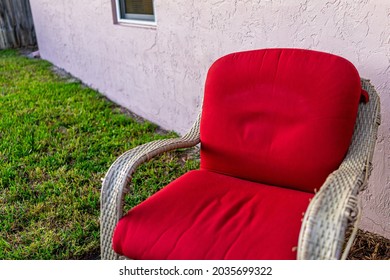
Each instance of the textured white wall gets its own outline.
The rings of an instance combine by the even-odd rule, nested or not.
[[[362,196],[364,211],[361,226],[365,229],[390,237],[390,26],[390,0],[340,0],[318,1],[292,0],[288,1],[276,0],[239,1],[211,0],[169,1],[155,0],[157,23],[155,28],[113,25],[111,0],[82,1],[78,0],[30,0],[34,17],[39,46],[42,57],[63,68],[112,99],[138,114],[167,128],[183,133],[189,128],[200,107],[204,80],[209,65],[217,58],[227,53],[249,49],[273,47],[294,47],[320,50],[340,55],[354,63],[363,77],[370,78],[381,95],[382,111],[382,124],[374,158],[374,168],[369,189]]]

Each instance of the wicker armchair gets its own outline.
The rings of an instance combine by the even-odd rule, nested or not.
[[[346,232],[349,227],[356,227],[360,211],[358,201],[358,193],[365,189],[372,167],[371,162],[376,139],[377,131],[380,121],[380,109],[379,98],[373,87],[368,80],[361,79],[361,88],[368,92],[369,102],[359,104],[356,121],[351,143],[348,152],[337,169],[330,174],[322,185],[312,198],[305,212],[300,228],[297,246],[296,259],[336,259],[345,258],[355,234],[352,234],[346,247]],[[124,197],[129,191],[129,187],[132,175],[139,165],[162,153],[179,148],[189,148],[201,143],[200,123],[203,116],[200,115],[190,131],[181,138],[174,139],[160,140],[145,144],[126,152],[117,159],[112,165],[104,178],[101,195],[101,259],[109,259],[132,258],[119,255],[113,249],[113,236],[115,228],[124,214],[123,209]],[[291,50],[284,51],[288,54]],[[288,235],[289,231],[283,234]]]

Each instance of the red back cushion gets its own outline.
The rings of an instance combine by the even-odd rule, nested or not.
[[[360,78],[356,68],[348,61],[335,55],[314,51],[295,49],[267,49],[230,54],[219,59],[210,68],[206,81],[201,126],[201,168],[253,181],[311,192],[320,187],[330,173],[338,168],[346,153],[351,141],[361,93]]]

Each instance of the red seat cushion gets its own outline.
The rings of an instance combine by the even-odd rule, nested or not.
[[[235,178],[212,172],[199,170],[189,172],[176,180],[128,212],[119,222],[115,230],[113,241],[114,250],[118,253],[133,259],[296,259],[293,247],[297,246],[302,216],[313,194],[294,190],[265,185]]]
[[[349,147],[355,123],[361,91],[360,79],[357,71],[351,63],[343,58],[330,54],[314,51],[294,49],[267,49],[230,54],[216,61],[209,70],[206,82],[201,124],[201,168],[233,176],[263,183],[313,192],[315,188],[319,189],[329,174],[339,166]]]

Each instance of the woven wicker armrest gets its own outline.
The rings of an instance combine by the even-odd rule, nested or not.
[[[372,168],[371,162],[377,134],[378,127],[380,123],[380,108],[379,97],[371,84],[366,80],[362,80],[362,86],[369,94],[370,102],[360,104],[359,110],[351,145],[347,154],[339,169],[330,174],[318,193],[314,197],[310,203],[304,217],[299,239],[298,250],[298,259],[338,259],[346,257],[349,250],[348,245],[343,255],[343,248],[345,244],[345,236],[347,228],[351,226],[356,227],[359,212],[358,197],[358,193],[366,187],[368,178]],[[352,233],[351,238],[351,242],[355,236]]]
[[[199,131],[199,125],[200,119],[199,116],[196,122],[187,134],[180,138],[153,141],[137,147],[126,152],[119,157],[111,166],[106,174],[102,184],[101,197],[100,237],[101,243],[101,259],[118,259],[118,255],[112,250],[112,238],[114,229],[117,223],[123,214],[124,195],[128,192],[131,179],[134,172],[139,165],[162,153],[176,149],[192,147],[196,145],[200,142]]]

